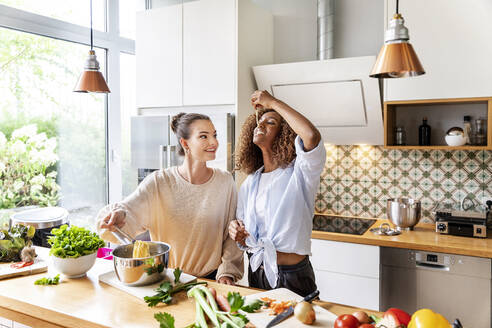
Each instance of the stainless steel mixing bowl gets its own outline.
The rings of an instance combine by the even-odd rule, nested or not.
[[[388,220],[396,226],[400,230],[413,230],[413,228],[419,221],[421,217],[421,202],[410,198],[395,198],[387,200],[387,216]]]
[[[124,284],[130,286],[141,286],[154,283],[162,280],[165,276],[168,265],[169,253],[171,246],[162,242],[150,242],[149,246],[150,256],[142,258],[132,258],[134,243],[117,246],[112,252],[115,272],[119,280]]]

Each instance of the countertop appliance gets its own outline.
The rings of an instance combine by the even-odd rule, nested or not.
[[[131,117],[131,163],[133,168],[138,170],[138,184],[148,175],[155,170],[162,169],[182,164],[183,156],[178,155],[178,141],[170,127],[170,123],[172,119],[172,115],[166,115],[152,116],[143,115]],[[234,148],[234,116],[229,113],[203,113],[209,116],[216,129],[219,143],[215,160],[207,162],[208,167],[216,167],[232,172],[233,168],[233,159],[232,155]]]
[[[443,234],[457,235],[458,236],[487,238],[487,221],[490,215],[490,211],[485,206],[479,205],[475,205],[465,208],[460,204],[445,204],[439,203],[433,211],[435,218],[436,232]]]
[[[35,234],[32,240],[34,245],[45,247],[52,247],[47,241],[48,237],[51,236],[51,229],[59,227],[64,224],[69,224],[69,212],[65,209],[61,207],[41,207],[37,208],[31,209],[18,212],[11,215],[9,222],[10,226],[17,224],[32,226],[36,229]]]
[[[448,321],[453,322],[458,317],[464,327],[492,328],[491,315],[491,259],[457,255],[393,248],[381,247],[381,298],[380,310],[384,311],[391,307],[400,308],[410,313],[422,308],[428,308],[443,315]]]
[[[377,80],[368,76],[375,62],[376,56],[361,57],[343,58],[280,64],[256,66],[253,69],[258,89],[268,91],[277,98],[287,103],[312,121],[319,130],[325,143],[340,145],[359,144],[383,145],[383,118],[381,92],[381,87]]]

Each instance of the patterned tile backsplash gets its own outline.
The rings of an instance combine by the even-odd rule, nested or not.
[[[492,199],[492,151],[434,150],[402,150],[386,149],[381,146],[362,146],[349,145],[345,146],[326,146],[327,158],[315,204],[315,210],[320,213],[353,216],[386,218],[386,198],[409,197],[422,201],[422,220],[430,222],[431,210],[436,202],[460,202],[466,195],[483,204],[487,199]]]

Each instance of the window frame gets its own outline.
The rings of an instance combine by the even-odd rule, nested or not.
[[[94,36],[93,43],[95,47],[106,49],[106,69],[104,73],[111,92],[105,96],[105,109],[106,153],[107,199],[110,204],[122,199],[122,177],[121,152],[122,148],[121,141],[120,80],[120,52],[135,55],[135,41],[119,35],[119,0],[106,0],[106,13],[105,32],[94,30]],[[0,27],[6,28],[52,38],[86,45],[90,45],[90,28],[78,25],[0,4]],[[75,64],[83,66],[83,62]],[[74,87],[77,81],[73,80]]]

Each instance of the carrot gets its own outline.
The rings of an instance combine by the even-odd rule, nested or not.
[[[217,297],[217,293],[216,290],[212,287],[208,287],[208,288],[216,300]]]
[[[217,293],[216,299],[219,309],[226,312],[229,312],[231,308],[230,309],[230,305],[226,297],[222,295],[218,294]]]

